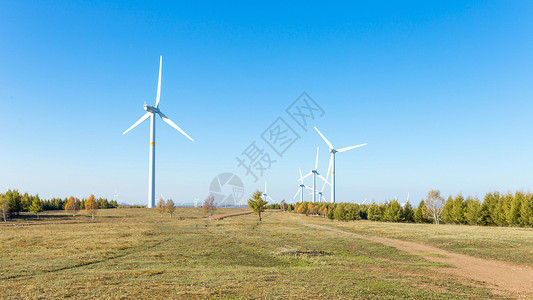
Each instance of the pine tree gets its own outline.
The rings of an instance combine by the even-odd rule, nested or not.
[[[455,201],[452,196],[449,196],[445,204],[443,209],[441,218],[443,223],[452,223],[454,222],[453,213],[454,205]]]
[[[31,212],[37,215],[39,219],[39,215],[38,214],[44,210],[43,208],[43,204],[37,195],[36,197],[33,197],[33,200],[29,208],[30,212]]]
[[[406,203],[402,210],[402,215],[401,217],[402,221],[407,222],[414,222],[414,211],[410,203],[408,202],[406,202]]]
[[[345,204],[341,202],[337,204],[334,213],[334,219],[339,220],[346,220],[346,215]]]
[[[414,221],[417,223],[423,223],[427,222],[426,218],[425,217],[426,213],[425,212],[425,201],[423,200],[421,200],[418,207],[417,208],[414,213]]]
[[[369,206],[368,211],[368,220],[374,221],[378,221],[380,220],[379,209],[378,205],[374,202]]]
[[[382,220],[392,222],[396,222],[400,221],[401,209],[401,207],[397,200],[394,200],[386,204],[386,206]]]
[[[466,202],[466,206],[465,221],[470,225],[474,225],[478,224],[478,221],[480,217],[481,207],[481,203],[476,199],[469,197]]]
[[[460,194],[456,196],[454,200],[454,204],[452,210],[452,219],[454,223],[458,224],[462,224],[466,223],[465,215],[466,213],[466,203],[462,195],[460,195]]]
[[[261,214],[263,212],[266,210],[266,206],[268,203],[267,201],[263,200],[261,191],[257,190],[257,191],[253,193],[250,199],[248,199],[248,206],[252,209],[254,213],[258,214],[259,220],[260,221],[262,221]]]
[[[520,224],[523,226],[533,226],[533,194],[528,193],[525,197],[521,206],[520,213]]]
[[[519,225],[521,220],[520,214],[521,210],[522,203],[524,202],[525,198],[524,194],[520,192],[516,192],[514,196],[511,201],[511,204],[510,209],[508,215],[509,224],[512,225]]]

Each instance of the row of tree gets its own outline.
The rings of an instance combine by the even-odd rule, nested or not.
[[[89,210],[91,210],[95,207],[93,201],[96,203],[96,208],[103,209],[118,207],[118,203],[113,200],[109,201],[105,198],[100,198],[96,199],[93,195],[86,199],[80,199],[73,197],[63,199],[59,198],[45,199],[40,199],[39,195],[30,195],[27,193],[22,194],[17,190],[8,190],[5,194],[0,194],[0,215],[6,222],[8,217],[21,214],[19,212],[30,212],[37,215],[44,210],[66,210],[70,212],[74,212],[74,217],[78,210],[87,208],[88,201],[90,201]]]
[[[354,203],[313,203],[309,202],[297,203],[293,206],[285,203],[270,205],[269,208],[295,212],[300,214],[313,215],[319,215],[334,220],[357,220],[364,219],[376,221],[397,222],[464,224],[490,226],[533,226],[533,194],[520,192],[504,194],[497,192],[487,193],[482,201],[476,198],[470,197],[465,198],[461,195],[451,196],[446,200],[441,196],[439,191],[433,190],[428,192],[427,198],[421,201],[415,209],[409,202],[402,205],[396,200],[389,201],[382,204],[373,203],[366,205]]]

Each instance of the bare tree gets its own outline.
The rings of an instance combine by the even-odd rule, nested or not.
[[[156,212],[160,213],[160,214],[162,218],[165,211],[165,202],[163,198],[160,198],[158,202],[156,207],[155,208]]]
[[[2,194],[1,196],[0,194],[0,214],[5,222],[7,222],[7,218],[9,214],[9,209],[6,197]]]
[[[430,190],[425,201],[425,205],[430,218],[433,218],[435,224],[439,224],[442,212],[444,208],[445,202],[444,198],[440,196],[440,191],[436,190]]]
[[[165,212],[169,213],[170,215],[171,218],[173,214],[176,209],[175,205],[172,199],[168,199],[165,205]]]
[[[214,198],[214,196],[210,195],[205,199],[203,206],[202,205],[203,211],[204,213],[208,213],[209,215],[210,220],[212,216],[214,211],[216,208],[216,204]]]

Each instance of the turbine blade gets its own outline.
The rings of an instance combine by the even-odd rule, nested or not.
[[[195,141],[186,133],[178,126],[172,121],[170,119],[163,115],[161,115],[162,120],[177,130],[188,138],[192,141]]]
[[[314,173],[310,172],[309,173],[305,175],[305,176],[300,178],[300,180],[302,180],[313,174]]]
[[[305,186],[305,188],[311,191],[313,191],[313,189],[309,187]]]
[[[363,143],[365,144],[356,145],[356,146],[347,147],[337,150],[337,152],[343,152],[353,149],[367,145],[367,143]]]
[[[322,179],[323,181],[327,182],[327,179],[322,176],[323,175],[318,174],[318,177]]]
[[[301,168],[299,168],[300,179],[298,180],[302,183],[300,184],[303,184],[303,179],[302,178],[303,176],[302,175]]]
[[[160,101],[161,83],[161,79],[162,61],[162,56],[160,56],[160,66],[159,71],[158,84],[157,88],[156,103],[155,107],[158,108],[159,103]]]
[[[333,146],[332,145],[319,130],[315,127],[314,128],[326,143],[329,147],[331,149],[333,149]]]
[[[121,135],[123,135],[125,134],[138,125],[144,121],[148,118],[150,117],[151,113],[152,112],[148,112],[144,115],[136,122]]]
[[[301,191],[301,189],[300,187],[294,196],[293,199],[295,199]]]
[[[267,196],[267,200],[268,199],[272,201],[275,201],[269,196]]]
[[[324,182],[322,189],[321,188],[320,192],[323,192],[326,186],[326,184],[329,184],[329,182],[325,181]]]
[[[318,164],[319,149],[319,147],[317,147],[317,153],[316,157],[315,166],[314,170],[317,170]]]

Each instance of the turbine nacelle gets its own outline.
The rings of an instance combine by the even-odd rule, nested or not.
[[[160,114],[161,113],[159,109],[153,106],[149,106],[145,104],[144,106],[144,110],[146,110],[148,112],[156,113]]]

